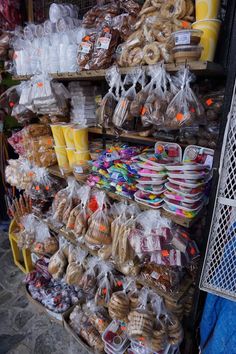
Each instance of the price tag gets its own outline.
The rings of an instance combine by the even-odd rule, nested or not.
[[[92,45],[91,43],[85,42],[81,42],[81,43],[78,50],[79,52],[87,54],[90,52]]]
[[[190,44],[191,40],[191,37],[190,32],[188,33],[180,33],[176,34],[175,39],[175,45],[186,45]]]
[[[160,275],[156,272],[153,271],[151,274],[151,276],[153,279],[158,280],[160,277]]]
[[[98,39],[96,45],[97,48],[100,49],[105,49],[105,50],[109,49],[110,44],[111,40],[111,37],[101,37],[99,38]]]

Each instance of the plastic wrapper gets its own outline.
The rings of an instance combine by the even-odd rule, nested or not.
[[[113,119],[112,121],[115,127],[122,128],[128,130],[133,130],[133,117],[130,112],[130,107],[132,102],[136,95],[136,85],[142,74],[142,70],[140,69],[134,69],[131,73],[126,75],[126,77],[124,81],[124,85],[130,83],[132,85],[126,92],[124,88],[123,88],[121,96],[114,112]]]
[[[97,200],[99,208],[96,211],[90,218],[89,222],[89,226],[86,234],[85,237],[86,242],[87,242],[92,245],[98,245],[111,244],[112,242],[111,236],[110,221],[109,221],[107,209],[106,204],[106,197],[105,193],[101,192],[97,195]]]
[[[86,13],[83,18],[83,23],[82,23],[85,28],[90,28],[95,26],[98,27],[106,20],[114,17],[118,15],[119,15],[119,5],[114,2],[100,6],[102,5],[97,5],[95,6]]]
[[[141,9],[141,7],[136,1],[132,0],[127,0],[129,1],[123,0],[120,1],[120,6],[122,9],[123,10],[131,15],[132,15],[136,17],[139,13]]]
[[[110,23],[109,22],[103,23],[96,36],[94,48],[92,55],[92,57],[89,61],[85,66],[85,69],[90,70],[106,69],[111,65],[114,53],[118,43],[119,37],[119,32],[111,27]]]
[[[95,302],[93,301],[92,301],[87,304],[87,305],[89,312],[89,317],[92,324],[100,334],[101,336],[105,330],[110,323],[110,319],[107,310],[103,307],[96,306]]]
[[[198,126],[201,122],[201,120],[204,116],[204,110],[201,104],[192,90],[190,84],[192,80],[192,76],[187,68],[185,68],[184,71],[179,73],[179,76],[181,84],[181,88],[174,98],[173,98],[168,107],[166,112],[165,121],[165,127],[169,129],[178,129],[185,126]]]
[[[99,261],[97,257],[93,257],[89,259],[87,264],[87,268],[82,277],[80,281],[79,285],[83,290],[84,292],[90,296],[94,296],[97,286],[97,279],[98,271],[98,267],[97,265]]]
[[[67,260],[63,252],[63,250],[61,247],[50,259],[49,265],[48,266],[48,270],[54,279],[62,279],[65,273],[65,272],[67,265]]]
[[[75,261],[70,263],[68,265],[65,277],[65,282],[70,285],[79,286],[81,280],[85,271],[83,265],[85,259],[88,253],[85,251],[79,248],[78,248],[74,250],[75,254]]]
[[[94,47],[96,42],[96,33],[95,29],[94,31],[90,30],[83,38],[79,46],[78,53],[77,62],[80,70],[85,70],[90,60],[92,59]]]
[[[128,14],[129,13],[125,13],[123,14],[122,14],[113,18],[112,21],[112,28],[118,30],[122,41],[126,41],[133,31],[132,27],[134,24],[136,20],[136,17]]]
[[[98,287],[97,291],[95,295],[95,301],[96,305],[101,306],[107,306],[110,301],[111,296],[112,294],[114,281],[113,276],[111,272],[107,273],[104,273],[106,274],[101,273],[98,278]]]
[[[128,318],[128,315],[130,311],[130,299],[127,293],[128,293],[128,288],[132,281],[130,281],[127,277],[126,280],[125,285],[123,282],[123,291],[114,292],[111,297],[108,307],[108,311],[110,316],[113,320],[117,320],[127,322]]]
[[[70,325],[80,337],[82,337],[85,341],[96,353],[99,352],[103,352],[104,350],[104,344],[99,333],[96,329],[91,322],[89,317],[82,312],[80,308],[77,305],[70,316],[70,321],[69,323]]]
[[[29,188],[32,183],[34,177],[34,173],[32,167],[29,162],[29,161],[21,157],[19,159],[15,160],[9,160],[5,172],[6,181],[12,186],[16,187],[20,190],[24,190]]]
[[[22,156],[26,155],[25,154],[24,141],[24,136],[22,131],[18,131],[18,132],[12,134],[12,135],[8,140],[9,143],[13,148],[16,153]]]
[[[119,91],[121,84],[121,76],[116,66],[113,66],[113,67],[107,70],[106,79],[110,87],[108,92],[103,98],[99,108],[97,112],[97,114],[99,118],[99,124],[104,127],[107,128],[111,125],[113,116],[119,97]]]

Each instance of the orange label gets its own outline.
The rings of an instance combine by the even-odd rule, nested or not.
[[[42,82],[38,82],[37,85],[40,89],[41,88],[43,87],[43,83]]]
[[[182,121],[184,118],[184,114],[180,113],[179,112],[176,116],[177,121]]]
[[[98,322],[99,324],[103,324],[105,322],[101,319],[99,319]]]
[[[195,113],[195,109],[192,107],[191,106],[190,111],[191,113]]]
[[[143,337],[139,337],[138,340],[142,342],[146,341],[145,340],[145,338]]]
[[[101,232],[105,232],[106,230],[106,226],[102,225],[100,225],[99,229]]]
[[[85,38],[84,36],[84,41],[89,41],[90,40],[90,36],[86,36]]]
[[[124,108],[126,108],[126,101],[124,100],[121,101],[121,106]]]
[[[142,107],[141,110],[141,115],[145,115],[145,114],[147,111],[148,110],[144,107]]]
[[[121,326],[121,330],[124,331],[126,331],[127,327],[125,326]]]
[[[110,28],[109,27],[105,27],[104,30],[104,32],[109,33],[110,32]]]
[[[164,250],[161,252],[163,257],[168,257],[169,255],[169,251],[168,250]]]
[[[196,253],[196,251],[194,247],[193,246],[190,250],[190,254],[193,255],[197,254]]]
[[[211,106],[213,103],[213,99],[210,98],[207,100],[206,101],[207,106]]]
[[[47,186],[44,188],[48,191],[51,189],[49,188],[51,187]]]
[[[182,27],[185,28],[189,28],[189,23],[185,21],[182,21]]]
[[[182,232],[181,235],[183,238],[188,239],[189,239],[188,235],[186,234],[188,233]]]
[[[107,289],[105,287],[102,291],[102,294],[105,295],[107,294]]]
[[[9,105],[11,108],[14,107],[15,103],[14,102],[10,102]]]
[[[41,190],[40,189],[40,186],[36,186],[35,189],[37,191]]]
[[[53,144],[52,139],[48,139],[47,144],[51,146]]]
[[[122,281],[118,281],[117,284],[119,287],[123,286],[123,285]]]
[[[28,174],[28,176],[32,177],[33,176],[33,172],[31,170]]]

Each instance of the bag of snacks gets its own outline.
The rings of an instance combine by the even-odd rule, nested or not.
[[[86,256],[87,258],[88,252],[80,248],[76,248],[74,251],[75,257],[75,261],[74,261],[70,263],[69,264],[67,268],[65,278],[65,282],[69,285],[79,286],[81,280],[85,271],[84,266],[83,266]]]
[[[62,279],[64,276],[68,262],[64,252],[64,243],[65,242],[61,241],[60,247],[58,251],[51,257],[48,266],[48,271],[52,276],[55,279]]]
[[[95,296],[95,301],[96,305],[101,306],[107,306],[110,300],[113,290],[115,282],[114,276],[113,273],[114,270],[112,265],[108,263],[101,261],[98,266],[99,266],[99,274],[97,278],[98,283],[98,287]]]
[[[112,121],[115,127],[124,129],[129,130],[133,130],[134,128],[133,123],[134,125],[134,118],[130,111],[130,106],[136,95],[136,86],[142,74],[142,70],[143,69],[139,68],[137,69],[133,69],[133,71],[126,75],[125,79],[124,79],[122,91],[121,96],[114,112],[114,113]],[[131,84],[131,87],[127,90],[125,90],[124,86],[129,84]]]
[[[111,297],[110,301],[108,305],[108,311],[110,316],[113,320],[117,320],[127,322],[129,313],[131,308],[130,299],[130,298],[127,293],[128,293],[128,289],[129,287],[133,282],[134,281],[127,278],[126,279],[125,285],[123,281],[123,291],[114,292]]]
[[[90,29],[92,30],[87,31],[87,34],[83,37],[82,41],[79,46],[78,51],[77,63],[78,63],[80,71],[81,70],[85,70],[89,62],[92,58],[93,53],[95,44],[96,42],[96,30]]]
[[[81,202],[77,209],[76,210],[76,216],[75,221],[74,232],[77,237],[80,237],[85,235],[88,227],[88,222],[90,215],[87,209],[88,204],[91,192],[91,188],[88,186],[84,186],[80,191],[80,198]]]
[[[53,255],[58,249],[58,242],[56,238],[51,236],[48,226],[48,225],[43,222],[37,219],[37,223],[35,231],[35,241],[31,247],[32,252],[33,252],[39,255]]]
[[[179,72],[180,88],[179,92],[175,96],[170,103],[167,109],[164,122],[165,128],[172,129],[178,129],[184,126],[198,126],[204,116],[204,109],[203,107],[190,87],[193,77],[188,68],[184,68],[184,71]]]
[[[110,223],[108,215],[106,199],[106,194],[103,192],[97,193],[98,210],[90,217],[89,222],[89,226],[86,234],[85,237],[86,242],[93,245],[98,245],[111,244],[112,242],[111,236]]]
[[[79,285],[84,291],[88,296],[94,296],[96,289],[97,285],[97,281],[98,267],[99,260],[97,257],[93,257],[89,259],[88,258],[87,268],[82,277],[80,281]]]
[[[99,108],[98,109],[97,113],[99,120],[99,124],[104,127],[107,128],[111,125],[113,116],[119,97],[119,92],[121,84],[121,76],[116,66],[114,66],[107,70],[106,77],[107,82],[109,86],[110,87],[108,92],[103,98]]]
[[[101,335],[103,334],[106,328],[107,328],[111,321],[108,314],[107,310],[103,307],[97,306],[93,300],[87,303],[88,313],[90,320],[92,324],[100,334]]]

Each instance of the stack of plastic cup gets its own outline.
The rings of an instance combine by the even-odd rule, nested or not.
[[[203,48],[203,51],[200,60],[205,61],[213,61],[214,59],[221,25],[221,21],[217,19],[218,14],[220,6],[220,0],[195,0],[196,6],[196,22],[192,24],[192,29],[197,29],[203,31],[203,35],[202,35],[200,44]]]
[[[76,152],[75,153],[75,163],[78,165],[82,164],[85,162],[90,160],[91,159],[89,150],[88,141],[88,128],[86,127],[74,127],[73,131],[73,135]]]
[[[68,157],[66,143],[63,131],[63,125],[58,124],[55,124],[51,125],[51,128],[55,144],[54,148],[56,153],[59,168],[65,172],[66,172],[72,169],[71,168]]]

